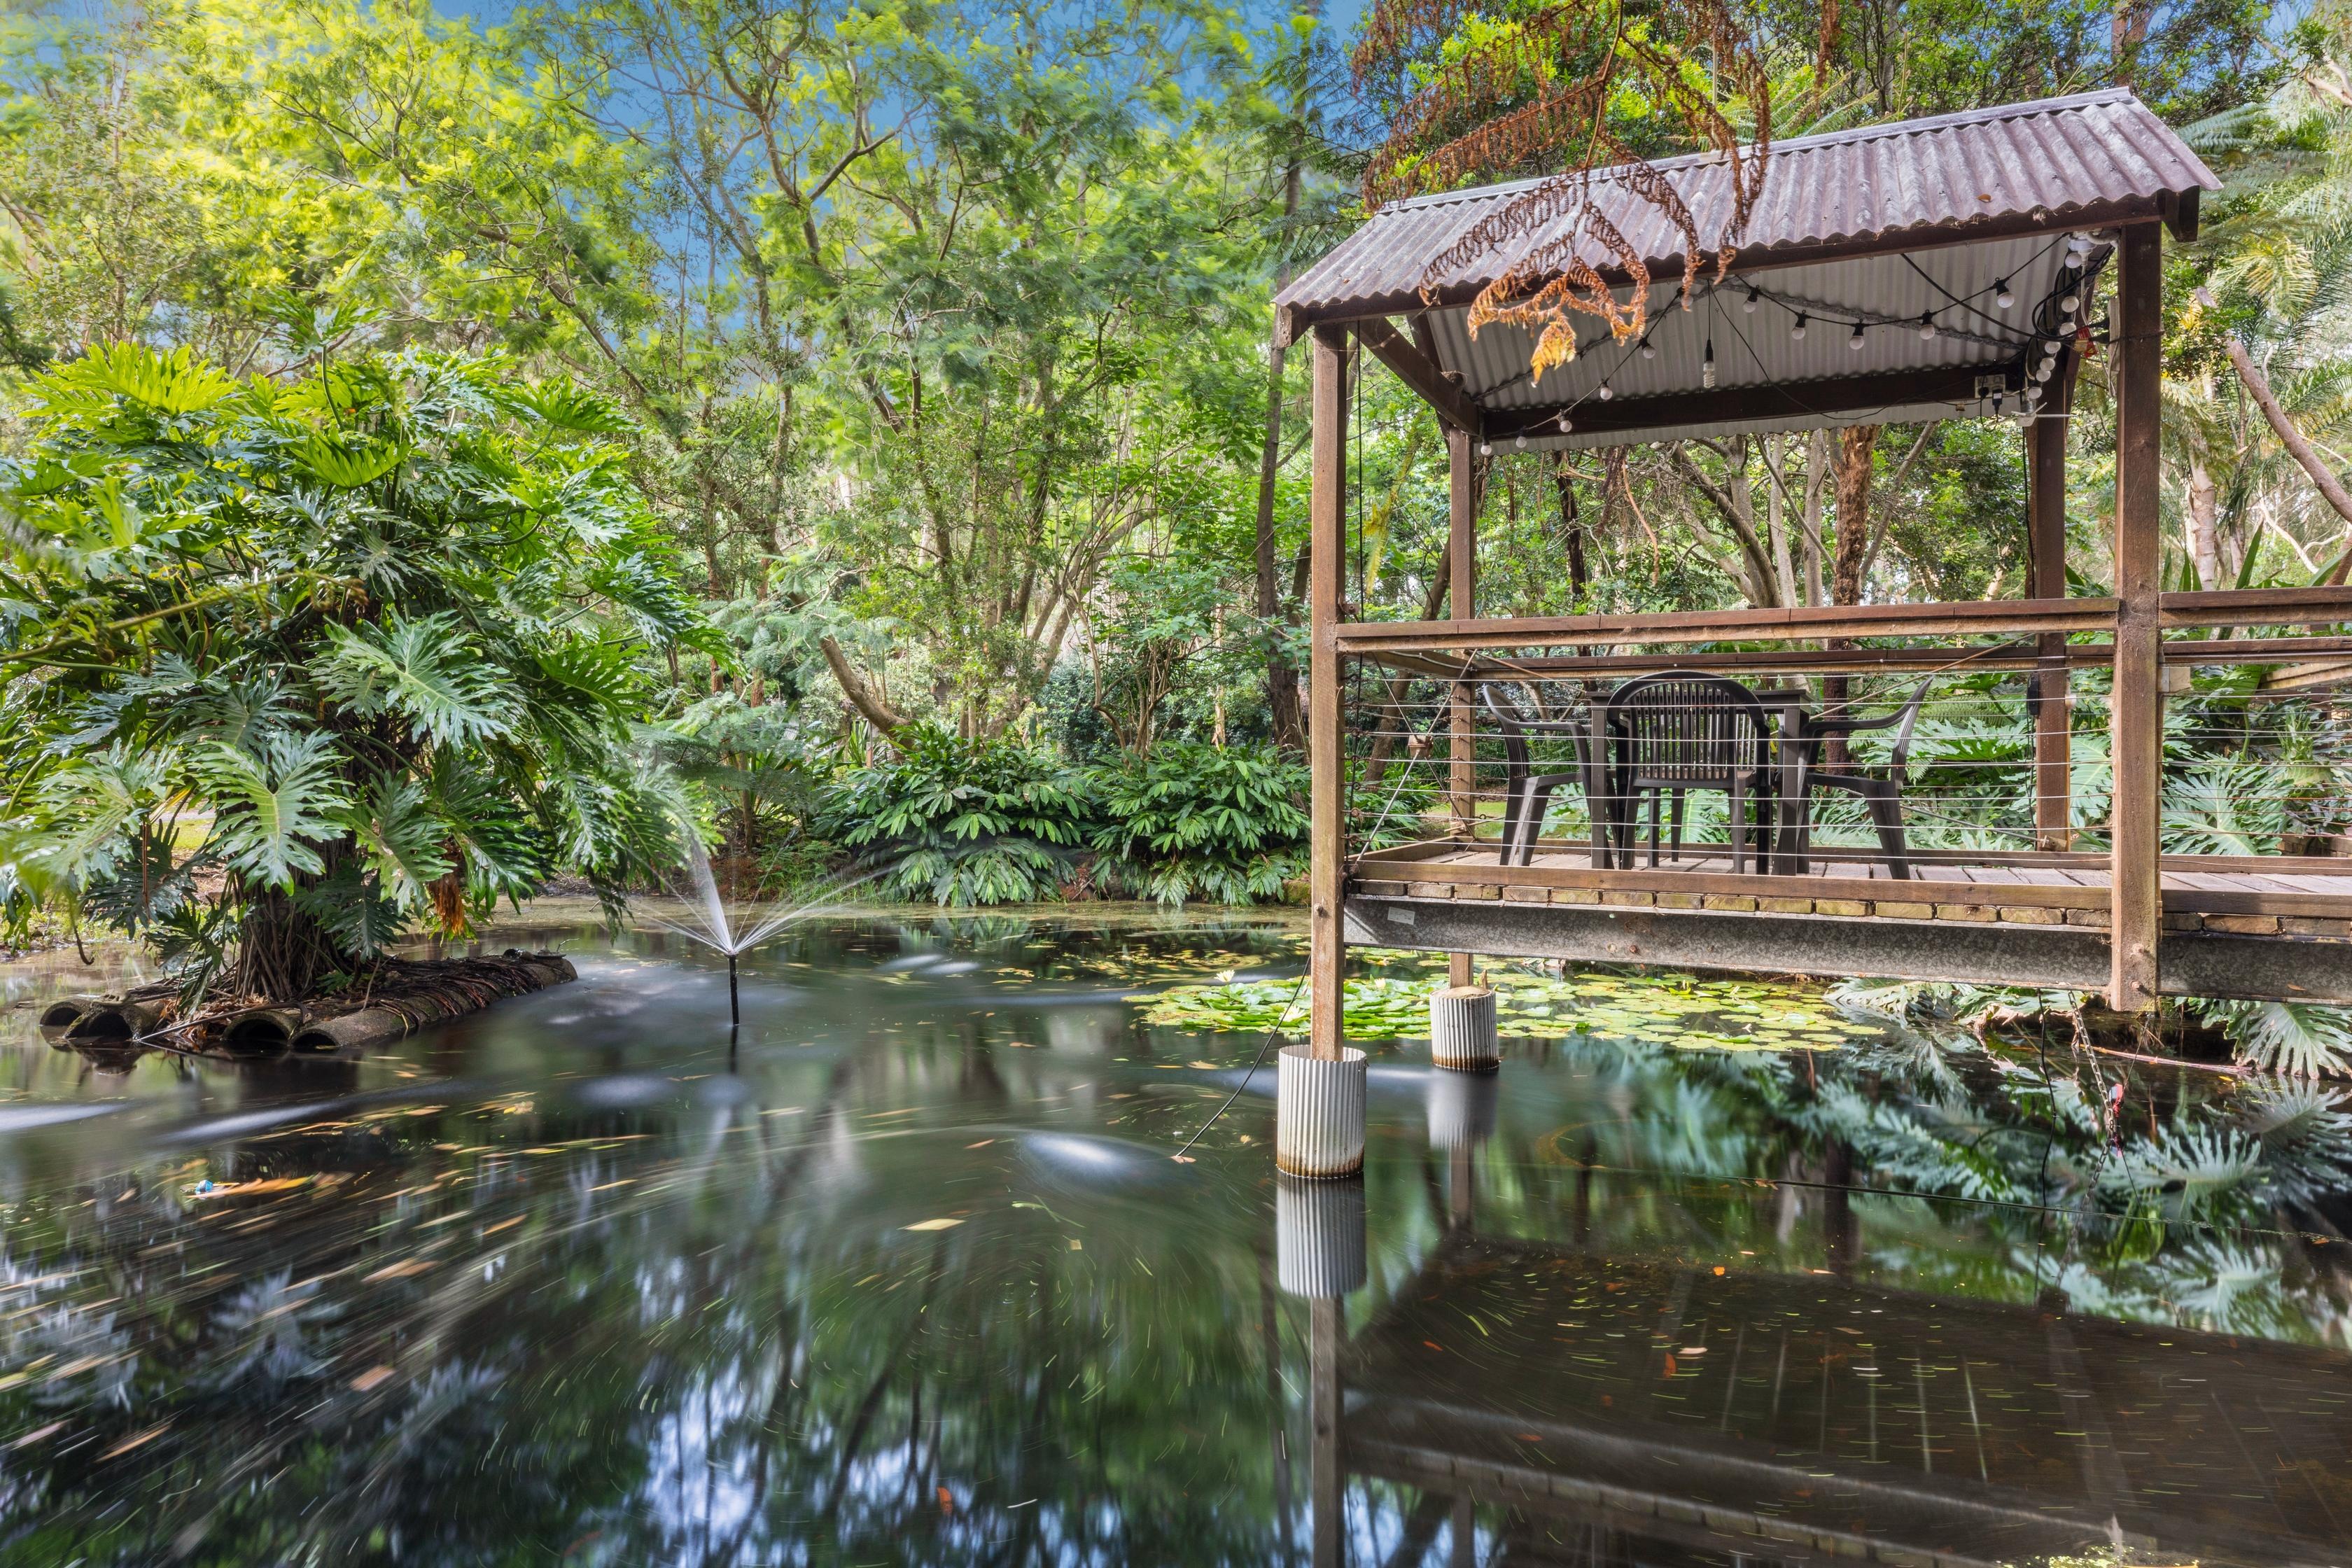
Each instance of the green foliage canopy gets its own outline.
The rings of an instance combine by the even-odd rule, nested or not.
[[[234,379],[192,355],[123,345],[67,363],[33,385],[31,446],[0,468],[5,548],[0,558],[0,775],[9,785],[0,869],[12,897],[62,896],[134,932],[152,932],[238,991],[291,998],[424,917],[450,931],[565,866],[612,889],[659,859],[672,832],[658,781],[633,758],[631,724],[646,710],[646,655],[658,647],[714,643],[612,440],[613,411],[571,386],[519,380],[502,363],[414,353],[331,364],[300,380]]]

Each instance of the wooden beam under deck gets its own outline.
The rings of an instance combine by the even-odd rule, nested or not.
[[[1716,971],[1930,981],[2104,992],[2112,975],[2107,931],[2085,926],[1833,916],[1758,910],[1727,911],[1350,893],[1344,903],[1348,941],[1361,945],[1592,963],[1619,963]],[[2352,1004],[2352,942],[2210,931],[2161,933],[2159,979],[2165,995]]]

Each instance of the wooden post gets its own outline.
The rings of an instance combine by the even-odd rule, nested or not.
[[[2162,710],[2159,673],[2160,533],[2158,519],[2161,303],[2160,229],[2152,222],[2123,228],[2117,271],[2117,325],[2112,342],[2118,432],[2114,588],[2119,606],[2114,642],[2111,953],[2110,1007],[2129,1014],[2153,1008],[2158,992],[2158,949],[2161,921],[2159,875]]]
[[[1310,1053],[1318,1059],[1339,1060],[1344,1046],[1342,981],[1344,960],[1342,910],[1345,841],[1342,715],[1339,660],[1333,632],[1339,621],[1345,566],[1345,339],[1340,328],[1315,328],[1311,403],[1309,761],[1310,764]]]
[[[1313,1568],[1345,1568],[1344,1481],[1339,1424],[1343,1391],[1339,1360],[1345,1339],[1343,1302],[1337,1298],[1313,1300],[1309,1306],[1309,1390],[1311,1527]]]
[[[2032,419],[2025,427],[2028,465],[2030,598],[2053,599],[2065,597],[2065,458],[2069,404],[2062,389],[2072,376],[2053,377],[2049,403],[2060,411]],[[2040,637],[2041,666],[2033,677],[2035,727],[2035,823],[2037,849],[2063,851],[2071,846],[2071,729],[2064,634],[2046,633]]]
[[[1446,432],[1449,464],[1449,618],[1461,621],[1476,617],[1475,539],[1475,507],[1470,432],[1452,426]],[[1475,837],[1476,800],[1475,790],[1475,713],[1470,688],[1458,683],[1452,688],[1450,705],[1451,756],[1449,786],[1453,834],[1465,839]],[[1449,984],[1455,987],[1467,987],[1472,980],[1470,953],[1457,952],[1449,955]]]

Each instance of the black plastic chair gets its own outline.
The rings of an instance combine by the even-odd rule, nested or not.
[[[1499,864],[1529,866],[1553,793],[1562,784],[1574,784],[1585,795],[1592,825],[1592,863],[1595,868],[1607,868],[1611,862],[1606,815],[1596,803],[1608,794],[1596,776],[1596,752],[1585,720],[1548,721],[1529,718],[1496,698],[1497,688],[1524,684],[1517,681],[1481,681],[1480,700],[1504,736],[1507,759],[1507,787]],[[1528,747],[1530,737],[1565,736],[1573,742],[1578,764],[1573,772],[1535,773]]]
[[[1788,855],[1789,869],[1801,875],[1808,868],[1811,826],[1810,806],[1812,790],[1822,788],[1842,790],[1859,796],[1870,814],[1893,879],[1910,879],[1906,833],[1901,809],[1900,790],[1916,719],[1931,682],[1924,681],[1900,709],[1875,719],[1831,718],[1800,713],[1794,738],[1795,774],[1790,803],[1795,811],[1794,843]],[[1817,761],[1822,742],[1830,738],[1899,726],[1888,764],[1882,772],[1850,763],[1838,769],[1820,768]]]
[[[1733,872],[1746,872],[1749,832],[1748,807],[1757,807],[1764,821],[1755,826],[1759,871],[1770,870],[1774,802],[1773,726],[1752,690],[1734,679],[1702,672],[1670,671],[1630,680],[1599,704],[1594,726],[1606,737],[1613,782],[1607,794],[1621,863],[1632,866],[1636,818],[1646,795],[1649,822],[1648,865],[1658,866],[1661,798],[1671,799],[1672,858],[1681,858],[1685,794],[1696,789],[1720,790],[1727,795]]]

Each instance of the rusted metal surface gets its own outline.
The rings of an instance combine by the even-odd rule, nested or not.
[[[1685,298],[1679,233],[1609,170],[1593,174],[1599,203],[1648,259],[1647,327],[1638,339],[1618,340],[1596,319],[1573,360],[1534,377],[1528,332],[1500,323],[1469,333],[1466,303],[1552,227],[1434,277],[1428,267],[1469,228],[1529,187],[1521,182],[1391,204],[1283,291],[1277,301],[1278,337],[1331,321],[1368,322],[1404,315],[1442,377],[1449,416],[1495,442],[1549,448],[2018,412],[2036,313],[2105,268],[2116,227],[2177,218],[2214,179],[2197,156],[2127,91],[2113,90],[1775,143],[1762,204],[1722,286],[1710,265]],[[1710,155],[1660,163],[1709,232],[1725,200],[1726,166]],[[2080,258],[2059,241],[2074,229],[2100,237]],[[1616,279],[1620,299],[1633,299],[1633,279]]]
[[[2202,161],[2127,90],[2113,89],[1776,142],[1762,198],[1739,250],[1739,268],[1805,265],[1899,240],[1951,240],[2161,216],[2164,197],[2221,187]],[[1476,221],[1529,186],[1522,181],[1393,203],[1282,290],[1276,305],[1297,322],[1418,310],[1426,265]],[[1660,278],[1679,278],[1682,246],[1677,229],[1607,171],[1598,171],[1594,188],[1603,209]],[[1706,234],[1717,229],[1728,205],[1728,170],[1721,158],[1709,154],[1659,162]],[[1438,281],[1449,302],[1460,303],[1507,268],[1514,256],[1496,252]]]

